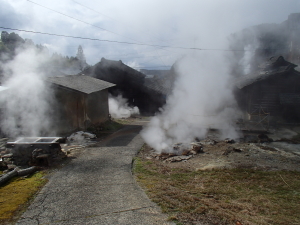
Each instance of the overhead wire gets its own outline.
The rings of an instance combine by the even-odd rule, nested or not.
[[[94,39],[81,37],[70,36],[68,35],[55,34],[40,32],[34,31],[30,31],[21,29],[11,28],[4,27],[0,27],[2,29],[9,30],[13,30],[22,32],[26,32],[40,34],[55,36],[65,37],[69,38],[73,38],[86,39],[95,41],[99,40],[97,41],[104,41],[120,43],[125,44],[139,44],[137,43],[132,43],[122,42],[107,40]],[[137,58],[145,58],[145,56],[140,56],[142,57],[135,57]],[[149,57],[153,57],[158,58],[155,56],[147,56]],[[169,67],[167,66],[163,65],[166,67]],[[152,58],[151,62],[153,60]],[[134,57],[130,57],[133,58],[134,58]],[[151,47],[153,47],[152,45]]]
[[[90,40],[104,41],[108,42],[126,44],[145,46],[148,46],[162,49],[167,51],[171,51],[167,49],[164,48],[174,49],[199,50],[208,50],[208,49],[191,48],[181,47],[174,47],[170,46],[156,45],[144,43],[140,42],[136,40],[117,33],[107,29],[100,27],[84,21],[60,12],[58,11],[42,5],[30,0],[26,0],[29,2],[43,8],[47,9],[51,11],[67,17],[83,23],[111,33],[129,39],[133,40],[138,42],[139,43],[135,43],[120,41],[106,40],[94,39],[90,38],[78,37],[66,35],[61,35],[46,33],[44,33],[43,34],[60,36],[65,37],[76,38]],[[105,15],[73,0],[74,3],[81,5],[81,6],[100,14],[109,17]],[[226,51],[231,51],[233,50],[217,49],[209,49],[209,50]],[[163,60],[161,58],[158,53],[158,57],[160,61],[164,64]],[[42,34],[42,32],[37,32],[41,34]],[[240,50],[243,51],[245,50]]]
[[[124,44],[139,44],[137,43],[119,42],[118,41],[104,40],[81,37],[78,37],[66,35],[57,34],[47,33],[35,31],[31,31],[20,29],[12,28],[0,27],[0,28],[8,30],[13,30],[22,32],[26,32],[39,34],[55,36],[71,38],[85,39],[95,41],[101,41],[114,42]],[[157,56],[144,56],[132,57],[132,56],[129,58],[142,58],[155,57],[156,60],[157,58]],[[158,51],[157,50],[156,48],[155,50],[147,51],[146,52]],[[127,55],[133,55],[131,54],[125,54],[129,57],[125,57],[125,59],[130,57]],[[153,59],[149,61],[153,61],[155,59]],[[165,56],[169,56],[167,55],[162,55]],[[149,47],[153,47],[155,46],[151,46]],[[123,56],[122,58],[124,59]],[[165,65],[164,62],[163,64]],[[147,44],[146,46],[148,46]],[[168,67],[167,65],[166,67]]]
[[[159,51],[156,51],[157,53],[157,58],[161,61],[163,65],[166,65],[164,61],[162,59],[159,53],[158,52]]]
[[[87,6],[80,3],[74,0],[72,0],[72,1],[81,6],[84,8],[88,9],[94,12],[104,16],[110,19],[118,22],[119,23],[127,25],[126,24],[126,23],[120,21],[104,14],[89,7],[87,7]],[[159,48],[165,51],[174,52],[176,51],[168,49],[163,48]],[[166,40],[162,40],[159,38],[155,37],[156,39],[158,39],[161,43],[161,41],[166,42]],[[148,32],[150,36],[154,37],[153,34],[151,32],[151,35],[148,31],[147,34]],[[144,31],[141,32],[144,33]],[[153,44],[153,41],[152,42]]]
[[[81,6],[82,7],[92,11],[96,13],[106,17],[112,20],[117,21],[117,22],[125,25],[127,26],[129,25],[125,23],[116,19],[106,15],[89,7],[78,2],[74,0],[71,0],[75,3]],[[154,35],[148,32],[147,31],[148,35],[152,35],[150,36],[154,37],[160,41],[166,41],[164,40],[163,40],[154,36]],[[144,33],[144,31],[140,31],[142,30],[138,31]]]
[[[136,41],[141,44],[145,44],[144,43],[131,38],[125,36],[109,30],[86,22],[82,20],[75,18],[66,14],[62,13],[58,11],[42,5],[37,3],[30,0],[26,0],[29,2],[36,5],[49,10],[59,14],[75,20],[86,24],[100,29],[114,34],[117,35]],[[165,49],[165,47],[161,46],[156,46],[156,48],[158,48],[162,49],[166,51],[170,51],[174,52],[174,51],[169,49]],[[81,4],[80,4],[80,5],[84,6]],[[76,3],[78,4],[77,1]],[[110,42],[112,42],[111,40]],[[147,46],[146,44],[145,46]]]
[[[145,43],[140,42],[134,39],[125,36],[110,30],[95,25],[76,18],[68,15],[64,13],[58,11],[42,5],[30,0],[26,0],[29,2],[38,6],[59,14],[69,18],[105,31],[122,37],[136,41],[136,42],[117,41],[111,40],[105,40],[93,38],[83,37],[59,34],[48,33],[35,31],[31,31],[12,28],[0,27],[0,28],[10,30],[17,30],[17,31],[33,33],[47,35],[63,37],[87,40],[105,42],[116,43],[120,44],[135,45],[153,47],[155,48],[164,50],[169,51],[171,51],[167,49],[174,49],[191,50],[212,51],[239,51],[244,52],[249,51],[253,51],[255,50],[235,49],[208,49],[192,47],[180,47],[176,46],[160,45]],[[117,21],[117,20],[104,14],[99,12],[73,0],[75,3],[80,5],[83,7],[88,9],[105,16],[109,18]],[[165,64],[161,58],[162,57],[158,54],[158,58],[165,66]]]
[[[124,38],[133,40],[138,42],[140,42],[136,40],[129,37],[127,37],[125,36],[112,31],[95,25],[84,21],[68,15],[64,13],[62,13],[58,11],[42,5],[37,3],[30,0],[26,0],[29,2],[38,6],[46,9],[59,14],[67,17],[80,22],[94,27],[110,33],[120,36]]]
[[[62,13],[58,11],[42,5],[30,0],[25,0],[31,3],[41,7],[49,10],[59,14],[75,20],[86,24],[97,28],[120,36],[131,40],[136,41],[139,43],[143,44],[143,42],[141,42],[132,38],[128,37],[125,36],[109,30],[95,25],[89,23],[84,21],[68,15],[64,13]],[[156,48],[160,48],[167,51],[171,51],[172,50],[164,49],[164,47],[159,47],[159,46]],[[91,10],[93,9],[91,9],[76,2],[78,4]],[[93,11],[100,13],[94,10]]]
[[[93,38],[84,37],[67,35],[50,33],[36,31],[32,31],[21,29],[4,27],[0,26],[1,29],[9,30],[13,30],[23,32],[40,34],[52,36],[64,37],[69,38],[79,39],[95,41],[104,42],[116,43],[121,44],[133,45],[146,46],[157,48],[166,48],[175,49],[190,50],[209,51],[245,51],[243,52],[250,51],[256,51],[254,50],[234,49],[211,49],[188,47],[173,46],[163,45],[158,45],[142,43],[127,42],[123,41],[108,40]]]

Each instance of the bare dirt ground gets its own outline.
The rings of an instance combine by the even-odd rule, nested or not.
[[[209,132],[206,139],[200,141],[204,152],[193,155],[187,160],[184,159],[178,162],[172,162],[166,157],[162,157],[158,154],[150,147],[146,145],[144,149],[139,156],[146,159],[155,161],[169,167],[176,168],[184,168],[192,170],[206,170],[228,168],[244,168],[264,170],[283,170],[300,171],[300,143],[297,139],[298,133],[293,130],[287,129],[280,129],[264,135],[262,132],[243,132],[242,138],[232,143],[228,143],[228,141],[218,139],[218,132],[213,130]]]
[[[263,130],[241,130],[241,138],[236,140],[221,139],[218,130],[210,130],[205,139],[197,140],[191,145],[190,150],[183,150],[192,143],[178,143],[173,146],[175,152],[184,154],[178,155],[162,153],[158,154],[149,146],[145,145],[138,155],[139,159],[137,168],[136,178],[147,192],[151,199],[161,206],[165,213],[169,213],[169,219],[179,224],[200,224],[207,225],[216,224],[221,225],[291,224],[299,224],[299,218],[296,211],[299,207],[299,191],[300,137],[298,128],[281,128],[267,132]]]

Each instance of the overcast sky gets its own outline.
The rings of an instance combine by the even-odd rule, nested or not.
[[[121,42],[134,43],[136,44],[124,44],[112,42],[77,39],[6,30],[8,32],[17,32],[21,37],[32,39],[34,43],[46,45],[51,52],[55,52],[70,56],[76,56],[78,46],[82,45],[88,64],[92,65],[100,61],[102,57],[114,60],[121,60],[125,63],[138,69],[142,68],[155,69],[167,69],[182,55],[191,53],[195,50],[148,46],[153,45],[177,47],[213,49],[226,48],[226,36],[250,26],[265,23],[280,23],[287,19],[290,13],[300,12],[300,0],[162,0],[50,0],[0,0],[1,4],[0,11],[0,26],[39,32]]]

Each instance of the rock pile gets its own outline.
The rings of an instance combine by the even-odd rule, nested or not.
[[[155,153],[151,154],[151,158],[154,158],[158,160],[164,160],[164,161],[169,163],[172,162],[176,162],[185,161],[190,159],[195,155],[200,153],[204,153],[202,144],[198,142],[192,142],[194,143],[187,144],[181,143],[177,143],[173,145],[173,149],[172,153],[164,153],[164,152],[159,154]]]
[[[189,144],[183,143],[178,143],[174,144],[171,152],[169,153],[164,152],[159,154],[152,152],[148,158],[148,159],[152,159],[161,160],[168,163],[186,161],[190,159],[195,155],[204,153],[204,147],[209,149],[212,147],[223,143],[223,147],[228,146],[221,154],[227,156],[232,153],[239,153],[243,151],[244,150],[238,149],[240,148],[233,147],[235,143],[235,140],[226,138],[228,139],[226,139],[222,141],[218,141],[220,142],[210,139],[205,139],[197,142],[193,142]],[[207,151],[206,153],[209,154]]]
[[[82,131],[79,131],[72,134],[68,137],[67,136],[67,141],[69,145],[74,145],[74,144],[78,145],[79,144],[83,146],[87,146],[95,143],[94,139],[95,140],[97,138],[96,135],[91,133]]]

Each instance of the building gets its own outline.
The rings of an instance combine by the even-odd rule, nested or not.
[[[277,57],[272,57],[269,61],[259,68],[259,70],[254,73],[241,77],[237,80],[235,94],[236,98],[241,109],[244,113],[246,119],[255,120],[258,122],[268,121],[290,123],[300,122],[300,72],[295,70],[296,65],[287,61],[281,56]]]
[[[61,133],[73,131],[77,129],[85,129],[89,127],[98,125],[108,120],[109,118],[108,95],[108,88],[115,86],[114,84],[88,76],[80,75],[67,75],[69,76],[53,77],[49,77],[47,80],[51,85],[53,87],[55,99],[54,104],[55,111],[54,118],[54,122],[58,132]]]
[[[164,89],[161,84],[163,80],[147,79],[146,75],[126,65],[120,61],[109,60],[102,58],[100,62],[82,72],[83,74],[87,75],[116,84],[117,85],[108,91],[114,96],[121,94],[123,97],[127,99],[130,106],[136,106],[139,108],[141,115],[153,115],[165,104],[166,94],[160,91]]]

